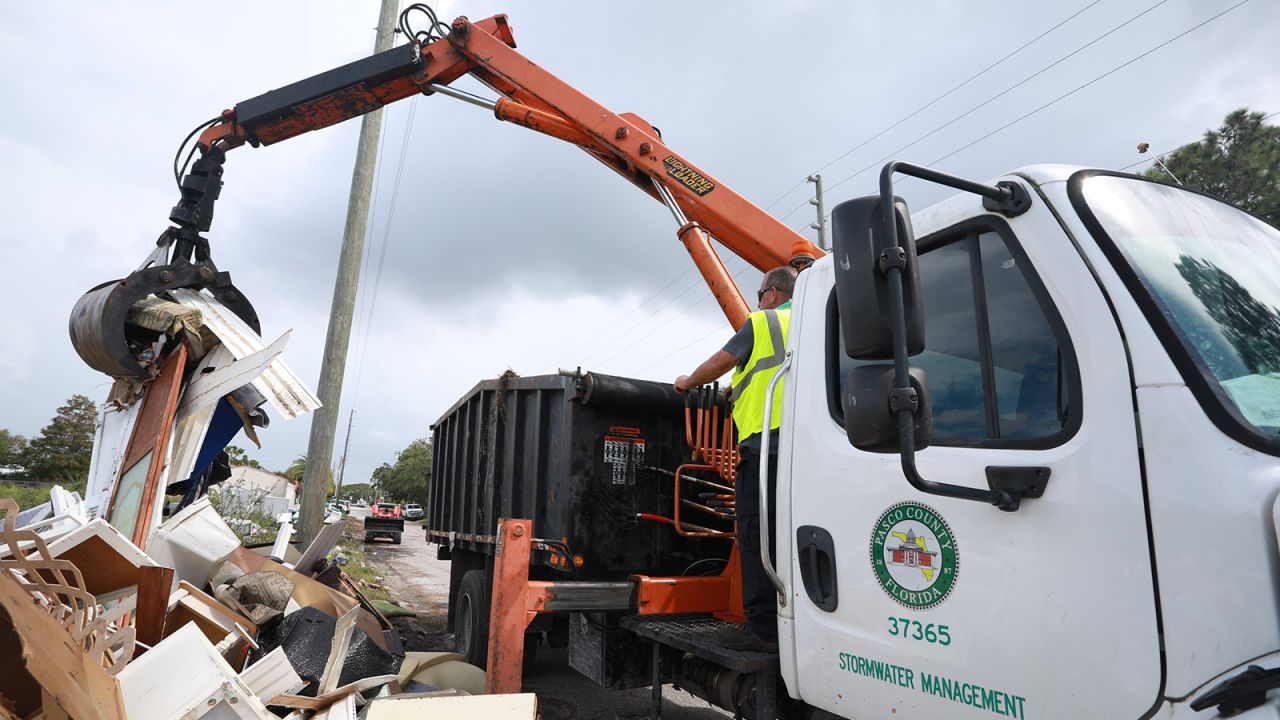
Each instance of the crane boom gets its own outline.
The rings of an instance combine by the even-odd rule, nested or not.
[[[253,326],[257,322],[252,308],[209,257],[208,241],[198,234],[209,228],[226,152],[243,144],[268,145],[336,124],[417,94],[457,96],[492,110],[495,117],[576,145],[664,205],[678,221],[677,234],[734,329],[745,323],[750,308],[711,243],[712,237],[762,272],[788,263],[798,242],[814,257],[823,254],[793,230],[672,149],[655,127],[633,113],[614,113],[515,50],[515,40],[506,15],[497,15],[474,23],[462,16],[454,20],[446,36],[399,46],[251,98],[222,113],[196,140],[201,156],[181,182],[182,198],[169,217],[174,224],[159,241],[175,245],[170,265],[142,269],[119,283],[129,290],[102,286],[83,297],[71,319],[73,343],[89,365],[115,376],[134,376],[140,371],[113,327],[100,326],[102,318],[119,316],[145,293],[180,287],[206,287]],[[500,96],[492,102],[449,88],[451,82],[469,73]]]

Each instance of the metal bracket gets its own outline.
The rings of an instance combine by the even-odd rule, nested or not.
[[[999,505],[1001,510],[1012,512],[1018,510],[1022,498],[1040,498],[1044,492],[1051,474],[1051,468],[1038,466],[987,466],[986,471],[989,487],[996,491],[1003,491],[1011,500]]]
[[[903,410],[908,410],[913,413],[917,412],[919,405],[919,396],[915,387],[908,387],[906,388],[893,388],[889,394],[889,402],[890,410],[895,414]]]
[[[1006,191],[1000,199],[984,196],[982,202],[984,209],[1000,213],[1006,217],[1015,217],[1024,213],[1031,208],[1032,198],[1023,185],[1012,181],[1000,181],[996,183],[996,187]]]
[[[878,258],[878,264],[881,272],[887,274],[890,268],[894,268],[905,269],[907,262],[907,255],[905,249],[901,247],[895,247],[881,252]]]

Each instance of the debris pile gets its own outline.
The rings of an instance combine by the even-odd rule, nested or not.
[[[229,476],[225,447],[241,430],[259,447],[256,428],[267,427],[267,405],[288,420],[316,409],[320,403],[280,359],[288,334],[266,347],[257,332],[208,293],[182,289],[142,300],[124,322],[129,351],[146,376],[117,378],[99,421],[85,497],[54,486],[48,503],[22,511],[12,499],[0,499],[0,718],[97,720],[190,718],[295,719],[537,717],[533,695],[483,696],[486,674],[454,654],[405,652],[396,630],[329,556],[344,533],[345,521],[332,519],[300,554],[290,543],[291,528],[285,513],[274,545],[246,549],[206,496],[208,488]]]

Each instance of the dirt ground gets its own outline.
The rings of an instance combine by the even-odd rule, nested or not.
[[[394,619],[406,649],[417,651],[453,651],[453,638],[445,630],[448,599],[449,562],[436,560],[436,546],[427,544],[421,526],[407,522],[401,545],[394,545],[384,538],[366,545],[368,561],[386,571],[382,581],[398,604],[417,613],[419,617]],[[542,720],[637,720],[650,717],[650,690],[646,688],[614,692],[602,688],[568,667],[565,649],[540,648],[533,672],[526,675],[524,691],[538,693]],[[731,716],[700,699],[669,686],[664,690],[662,718],[669,720],[723,720]],[[353,518],[363,514],[366,509],[352,508]]]

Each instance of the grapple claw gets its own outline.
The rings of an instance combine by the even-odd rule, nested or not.
[[[222,302],[257,331],[259,327],[257,315],[249,301],[233,286],[227,273],[217,271],[211,261],[189,262],[180,258],[170,264],[143,268],[132,273],[125,278],[102,284],[85,293],[77,302],[70,317],[69,330],[72,344],[81,359],[92,368],[110,376],[148,380],[152,374],[136,359],[137,350],[130,346],[126,319],[133,305],[147,296],[183,287],[198,289],[207,288]]]

